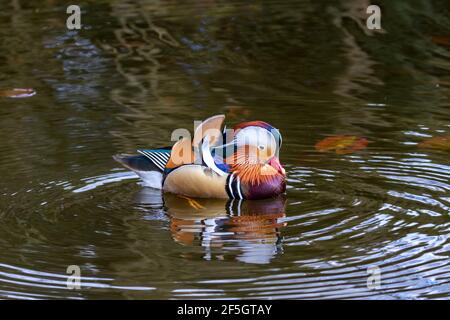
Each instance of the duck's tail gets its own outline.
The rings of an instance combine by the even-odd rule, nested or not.
[[[144,182],[146,186],[158,189],[162,189],[163,174],[163,170],[151,159],[144,155],[138,155],[118,154],[113,156],[113,159],[121,164],[128,169],[132,170],[141,177]]]

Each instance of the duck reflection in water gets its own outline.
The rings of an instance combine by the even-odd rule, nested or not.
[[[224,259],[230,255],[234,257],[239,261],[247,263],[265,264],[270,262],[276,255],[282,253],[281,236],[280,229],[287,224],[282,221],[285,216],[286,198],[282,195],[272,199],[256,200],[244,200],[196,199],[170,194],[165,194],[163,199],[159,199],[159,205],[163,203],[170,220],[170,229],[173,239],[178,243],[188,246],[201,245],[205,250],[205,260]],[[158,205],[158,197],[146,188],[139,195],[138,201],[142,203]]]

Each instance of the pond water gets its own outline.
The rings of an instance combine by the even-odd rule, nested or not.
[[[382,31],[366,29],[368,0],[316,1],[76,1],[81,8],[82,30],[66,30],[66,7],[74,1],[44,1],[0,0],[0,89],[33,88],[37,94],[24,98],[0,98],[0,298],[146,299],[217,298],[287,298],[448,299],[450,295],[450,241],[450,167],[448,143],[438,148],[426,148],[421,144],[429,138],[450,136],[450,11],[447,1],[380,1]],[[220,113],[226,114],[228,125],[258,118],[279,128],[284,138],[280,157],[288,174],[288,190],[284,197],[259,201],[188,200],[143,187],[137,177],[112,160],[113,154],[169,145],[172,130],[179,128],[193,129],[193,122]],[[314,144],[327,137],[346,134],[368,139],[367,148],[350,153],[318,152]],[[68,290],[66,283],[68,266],[80,266],[82,279],[81,289]],[[379,274],[380,286],[370,286],[374,274]]]

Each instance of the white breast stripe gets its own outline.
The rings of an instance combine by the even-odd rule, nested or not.
[[[237,185],[236,185],[240,200],[241,199],[243,199],[240,188],[240,179],[241,178],[237,177]]]

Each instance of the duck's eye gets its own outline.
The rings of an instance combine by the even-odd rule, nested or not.
[[[265,146],[264,145],[260,145],[258,146],[259,150],[265,150]]]

